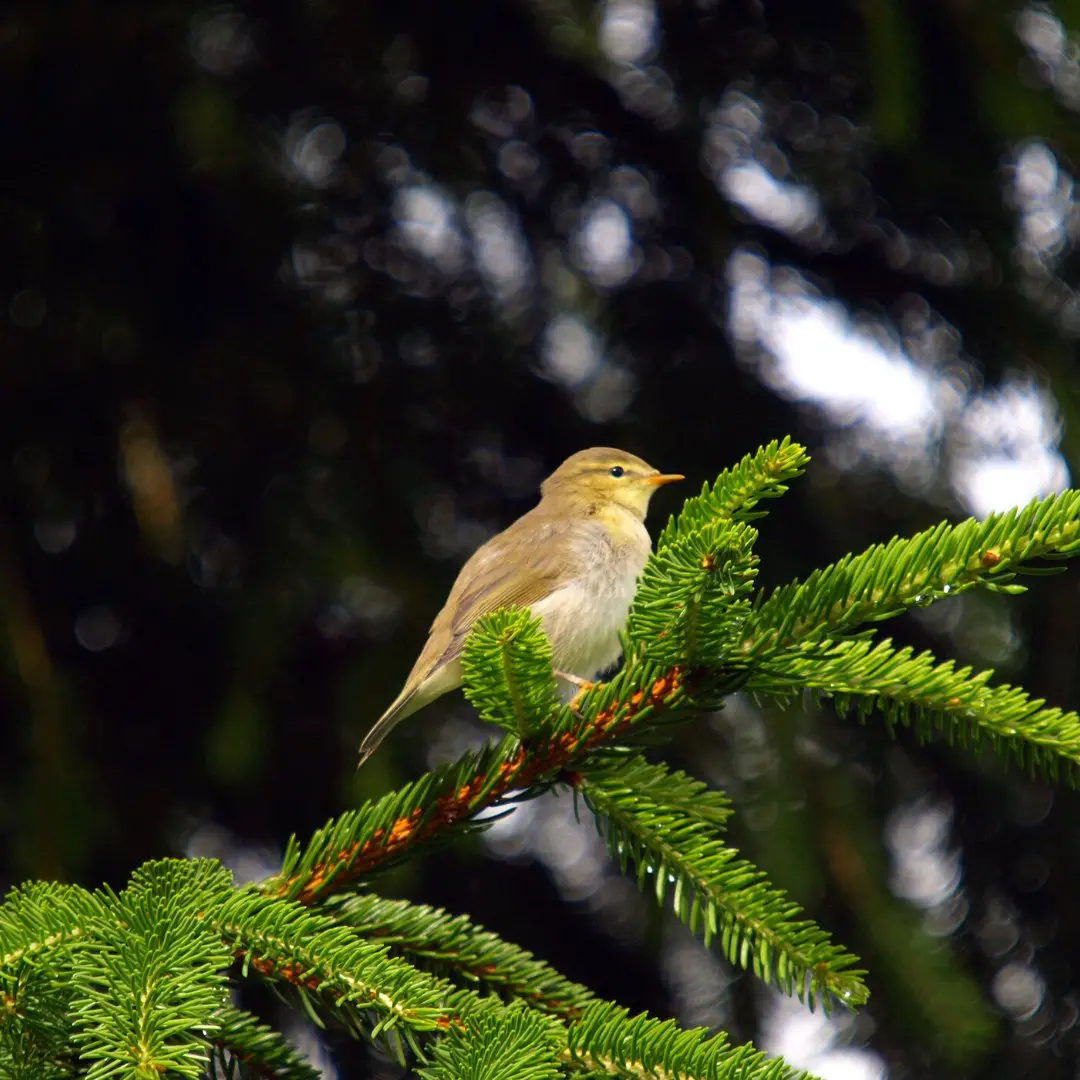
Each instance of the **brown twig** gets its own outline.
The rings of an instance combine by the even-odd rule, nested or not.
[[[563,733],[527,751],[523,745],[499,767],[495,778],[481,773],[436,800],[434,808],[419,804],[399,816],[388,827],[377,829],[369,838],[354,843],[299,873],[271,884],[270,894],[294,899],[308,906],[347,886],[445,830],[491,808],[512,791],[526,789],[544,779],[551,779],[588,751],[622,733],[645,708],[657,709],[671,703],[683,686],[684,668],[676,665],[655,680],[648,690],[637,690],[624,701],[614,701],[596,714],[579,731]]]

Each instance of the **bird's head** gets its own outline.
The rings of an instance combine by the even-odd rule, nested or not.
[[[663,474],[635,455],[614,448],[596,447],[577,452],[565,460],[541,485],[543,502],[563,506],[568,511],[596,514],[613,507],[623,507],[641,520],[645,518],[651,497],[660,486],[685,478],[679,474]]]

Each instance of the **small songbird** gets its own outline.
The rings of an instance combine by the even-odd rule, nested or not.
[[[621,655],[620,631],[624,630],[637,580],[651,552],[651,542],[644,523],[650,499],[659,486],[683,479],[679,474],[662,474],[638,457],[617,449],[598,447],[572,454],[542,483],[540,504],[481,546],[462,567],[445,604],[430,628],[428,640],[399,694],[364,739],[359,751],[361,765],[397,723],[461,684],[461,652],[469,632],[479,617],[504,607],[529,608],[550,639],[557,677],[580,686],[614,664]]]

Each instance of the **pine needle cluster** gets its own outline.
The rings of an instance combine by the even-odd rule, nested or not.
[[[308,1080],[316,1074],[281,1034],[232,1004],[235,981],[258,979],[313,1021],[382,1045],[428,1080],[551,1080],[566,1077],[787,1079],[795,1070],[723,1036],[624,1011],[465,917],[377,895],[370,884],[387,867],[491,822],[491,811],[557,786],[569,790],[592,817],[618,865],[728,961],[814,1006],[857,1008],[868,999],[860,963],[729,845],[724,831],[732,809],[723,794],[641,755],[639,745],[738,689],[784,705],[808,693],[869,718],[978,749],[984,746],[1034,773],[1076,784],[1080,771],[1080,720],[976,671],[874,638],[877,621],[973,588],[1019,592],[1018,577],[1057,570],[1032,561],[1063,559],[1080,551],[1080,492],[1068,491],[1017,510],[877,545],[771,592],[757,590],[756,519],[808,464],[804,449],[788,440],[765,446],[690,499],[663,532],[640,582],[627,629],[626,660],[620,673],[565,706],[556,695],[547,640],[527,611],[501,611],[481,619],[463,654],[465,692],[482,716],[506,732],[497,742],[328,822],[304,843],[291,839],[278,873],[259,884],[237,888],[226,870],[211,860],[164,860],[139,867],[123,891],[34,882],[12,891],[0,907],[0,1076],[18,1078],[275,1077]]]

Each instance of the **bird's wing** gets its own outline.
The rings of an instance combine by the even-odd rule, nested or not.
[[[428,640],[406,684],[417,684],[435,667],[459,655],[469,631],[482,615],[507,607],[529,607],[558,589],[572,574],[567,571],[576,564],[573,549],[583,541],[590,523],[549,519],[532,511],[478,549],[462,568],[445,605],[432,624]]]

